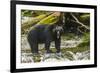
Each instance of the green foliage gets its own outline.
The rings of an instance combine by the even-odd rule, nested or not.
[[[80,19],[83,21],[89,20],[90,18],[90,14],[84,14],[80,16]]]
[[[79,18],[81,22],[88,26],[90,26],[90,14],[88,13],[84,14],[82,14]]]
[[[22,16],[26,16],[29,17],[33,15],[33,11],[29,10],[22,10],[21,13]]]
[[[83,38],[82,36],[82,41],[84,41],[77,46],[79,47],[90,46],[90,33],[84,33]]]
[[[81,36],[83,37],[79,37],[82,39],[82,43],[80,43],[77,47],[67,48],[63,48],[62,51],[63,53],[67,51],[71,51],[75,53],[78,52],[82,52],[90,49],[90,33],[88,32],[89,33],[85,33]],[[75,39],[75,34],[68,33],[70,34],[67,34],[63,36],[62,37],[63,40],[70,40]]]
[[[89,50],[89,46],[86,46],[82,47],[78,47],[68,48],[64,48],[61,50],[63,54],[64,53],[67,51],[70,51],[74,53],[81,52],[85,52],[83,51]]]
[[[21,10],[21,15],[23,16],[30,17],[34,17],[38,16],[42,14],[46,14],[51,13],[47,11],[43,11],[33,10]]]
[[[89,33],[84,33],[82,40],[83,38],[83,41],[87,41],[86,42],[90,40],[90,33],[88,32]]]
[[[40,62],[41,61],[41,57],[38,53],[37,55],[33,55],[33,58],[34,62]]]

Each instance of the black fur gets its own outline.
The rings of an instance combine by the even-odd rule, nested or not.
[[[38,50],[38,44],[40,43],[44,43],[45,44],[45,48],[47,53],[51,53],[50,48],[50,44],[53,40],[55,43],[55,48],[57,49],[57,53],[61,52],[60,51],[61,37],[57,38],[57,31],[60,31],[60,37],[61,35],[61,31],[63,30],[59,29],[61,30],[53,30],[55,29],[57,25],[53,26],[55,25],[52,26],[52,25],[47,26],[49,25],[37,25],[39,26],[35,26],[34,29],[33,29],[28,33],[28,37],[27,38],[31,48],[33,54],[36,53],[38,54],[39,53]]]

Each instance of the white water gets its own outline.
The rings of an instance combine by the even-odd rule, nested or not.
[[[68,54],[67,56],[68,57],[68,55],[70,55],[72,56],[70,58],[72,59],[70,59],[63,56],[64,57],[59,57],[57,58],[56,54],[48,55],[50,56],[46,59],[45,55],[43,56],[42,54],[41,61],[44,62],[48,62],[53,61],[51,62],[64,61],[71,61],[75,60],[73,61],[78,60],[89,60],[90,54],[90,52],[89,51],[81,52],[77,52],[76,54],[70,51],[67,51]],[[32,58],[32,53],[22,53],[22,61],[23,63],[34,62]],[[62,53],[62,55],[63,55],[63,54]]]
[[[74,53],[70,51],[67,51],[66,53],[67,55],[62,54],[62,57],[56,57],[56,54],[52,54],[51,57],[49,54],[49,58],[48,56],[47,60],[45,55],[47,54],[42,55],[41,57],[41,61],[47,62],[54,61],[54,62],[57,61],[67,61],[80,60],[89,60],[90,54],[90,52],[89,51],[81,52]],[[67,48],[76,47],[76,46],[83,41],[80,40],[71,40],[63,41],[62,39],[61,44],[61,48]],[[26,63],[27,61],[27,63],[31,62],[35,62],[33,60],[32,53],[30,53],[22,52],[21,59],[22,59],[21,62]],[[25,50],[23,51],[27,50],[30,50],[30,47],[28,43],[27,39],[25,35],[23,35],[22,38],[21,42],[22,40],[21,45],[21,50]],[[50,48],[54,48],[55,47],[54,42],[52,42]],[[39,49],[45,48],[44,47],[43,43],[42,45],[39,45]]]
[[[80,42],[81,44],[82,40],[69,40],[65,41],[61,40],[61,48],[67,48],[76,47]],[[23,35],[21,41],[21,49],[24,50],[30,50],[30,47],[27,40],[26,35]],[[44,48],[44,44],[39,44],[39,49],[43,49]],[[50,48],[55,48],[54,42],[52,42]]]

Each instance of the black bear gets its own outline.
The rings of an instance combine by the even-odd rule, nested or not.
[[[61,52],[60,51],[61,38],[61,34],[63,30],[63,27],[60,25],[48,25],[44,24],[46,25],[35,25],[33,29],[30,31],[29,30],[28,37],[27,38],[31,48],[32,53],[34,54],[38,54],[39,53],[38,50],[38,44],[40,43],[44,43],[45,45],[46,53],[51,53],[50,48],[50,44],[53,40],[55,43],[55,48],[57,49],[57,53]]]

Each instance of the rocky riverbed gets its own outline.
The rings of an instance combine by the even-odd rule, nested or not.
[[[82,52],[77,52],[75,53],[71,51],[67,51],[63,53],[61,52],[60,56],[56,56],[58,55],[54,53],[48,55],[43,52],[42,53],[41,55],[40,53],[40,62],[46,62],[55,61],[53,62],[58,61],[68,61],[83,60],[89,60],[90,58],[90,52],[91,51],[87,50]],[[22,51],[21,58],[21,62],[24,63],[29,63],[34,62],[32,53],[31,52],[30,47],[27,41],[27,39],[25,35],[22,36],[21,45],[21,51],[22,49],[21,53]],[[71,40],[63,41],[62,39],[61,44],[61,49],[66,48],[76,47],[78,44],[82,42],[82,40],[78,40],[80,39],[76,40]],[[39,49],[43,49],[44,47],[44,46],[42,43],[40,46],[39,44]],[[54,48],[54,43],[53,41],[50,47],[50,48]]]
[[[47,57],[46,54],[40,56],[42,57],[40,59],[42,60],[39,62],[48,62],[53,61],[51,62],[64,61],[69,61],[82,60],[89,60],[90,58],[90,52],[88,51],[80,52],[74,53],[70,51],[67,51],[66,54],[61,54],[61,56],[57,56],[57,55],[53,53],[51,54]],[[34,62],[33,58],[32,53],[22,53],[21,58],[22,56],[21,61],[23,63],[29,63]]]

